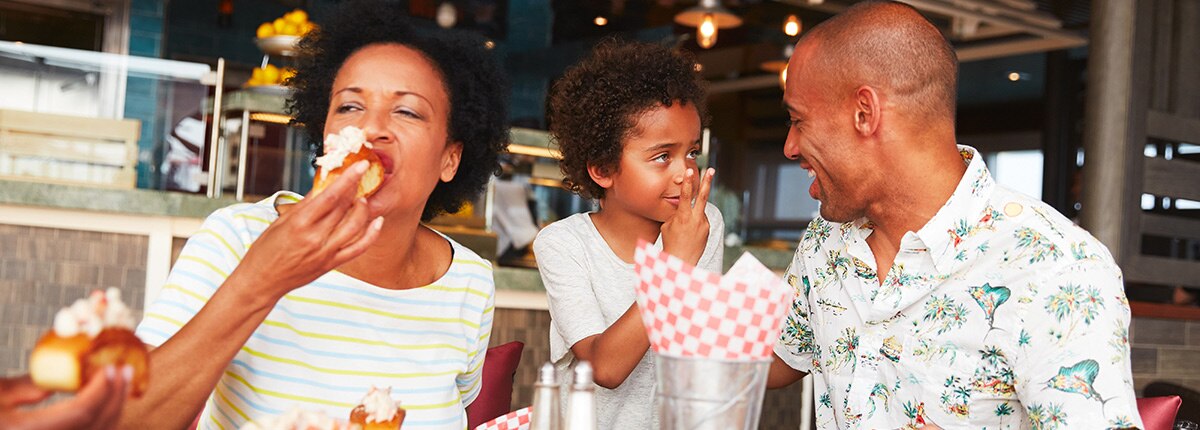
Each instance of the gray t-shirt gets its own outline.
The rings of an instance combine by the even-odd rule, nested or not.
[[[548,295],[551,318],[550,341],[551,361],[555,363],[560,381],[570,381],[571,369],[576,361],[570,349],[576,342],[593,335],[600,334],[625,313],[636,300],[637,279],[633,265],[617,257],[595,227],[588,212],[574,215],[549,225],[538,234],[533,246],[542,280]],[[655,385],[654,354],[648,351],[627,379],[616,389],[611,390],[596,386],[595,397],[599,429],[658,429],[658,420],[654,396]],[[718,273],[722,271],[724,225],[722,216],[714,205],[708,203],[705,210],[710,226],[705,249],[698,263],[698,267]],[[661,235],[654,245],[661,249]]]

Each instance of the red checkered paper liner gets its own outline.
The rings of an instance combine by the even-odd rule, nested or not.
[[[637,302],[653,348],[660,355],[746,361],[770,359],[774,345],[779,337],[781,323],[792,302],[793,292],[783,281],[748,253],[743,254],[725,276],[694,267],[641,240],[635,254],[635,270],[639,278]]]
[[[477,426],[474,430],[528,430],[530,427],[531,413],[532,407],[526,407],[509,413]]]

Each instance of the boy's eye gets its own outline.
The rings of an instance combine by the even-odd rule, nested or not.
[[[666,153],[662,153],[652,158],[652,161],[660,162],[664,162],[668,161],[670,155]]]
[[[696,159],[701,155],[701,151],[698,149],[692,149],[688,154],[688,158],[691,159]]]

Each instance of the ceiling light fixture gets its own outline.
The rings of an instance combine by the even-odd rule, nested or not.
[[[742,24],[742,19],[728,10],[722,7],[719,0],[701,0],[700,5],[681,12],[675,16],[674,21],[678,24],[697,28],[697,42],[703,48],[708,49],[715,45],[719,30],[738,27]]]
[[[458,12],[453,3],[449,1],[442,2],[436,10],[435,20],[440,27],[445,28],[453,28],[457,22]]]
[[[787,75],[787,71],[790,59],[794,51],[794,46],[789,44],[784,47],[782,54],[782,59],[766,61],[760,64],[761,69],[768,72],[777,73],[779,77],[779,82],[781,89],[785,86]]]
[[[802,28],[802,24],[797,15],[791,13],[786,19],[784,23],[783,30],[786,35],[793,37],[797,35],[801,32]]]

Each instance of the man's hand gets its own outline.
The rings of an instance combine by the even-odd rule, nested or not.
[[[710,227],[705,210],[710,192],[713,172],[711,167],[701,179],[698,192],[694,193],[695,173],[691,168],[687,170],[681,186],[681,193],[676,212],[662,224],[661,229],[663,247],[664,251],[693,265],[697,264],[704,251]]]
[[[73,397],[45,407],[21,410],[22,406],[35,404],[49,397],[51,393],[38,388],[28,376],[0,379],[0,430],[25,430],[110,429],[116,427],[124,402],[129,394],[132,367],[126,366],[119,369],[112,366],[108,366],[90,377],[87,383]]]

